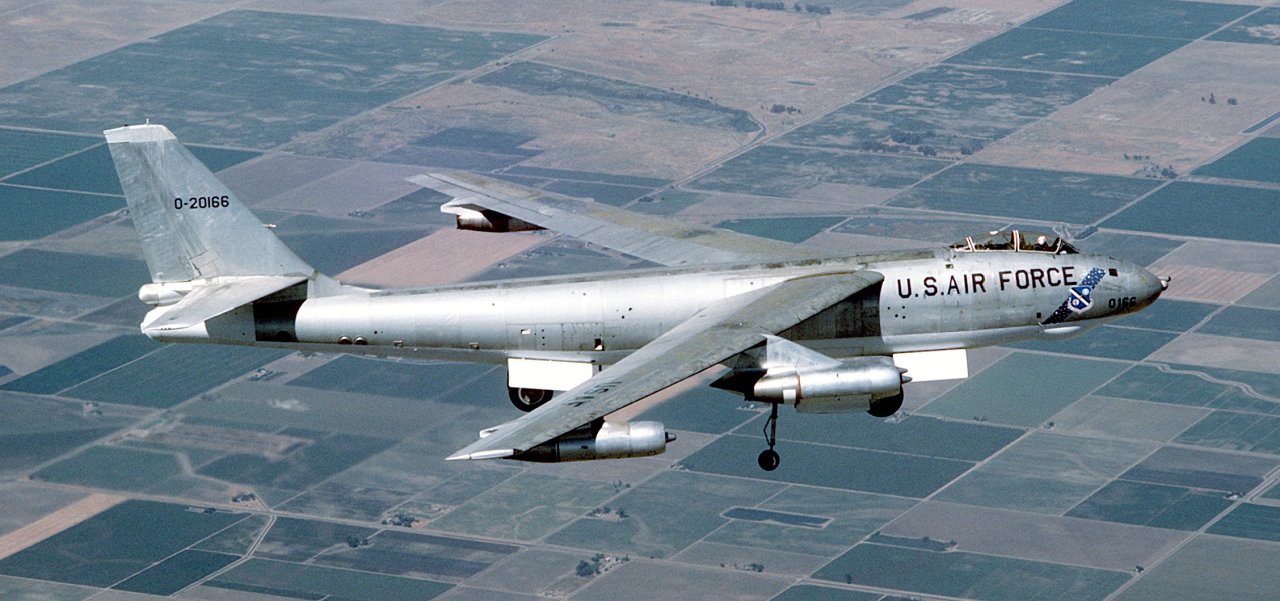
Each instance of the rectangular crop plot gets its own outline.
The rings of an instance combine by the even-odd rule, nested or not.
[[[1280,341],[1280,310],[1276,310],[1229,306],[1212,318],[1205,324],[1196,330],[1200,333],[1234,337],[1239,337],[1270,341]]]
[[[1177,333],[1185,332],[1197,324],[1219,307],[1209,304],[1169,299],[1159,299],[1161,300],[1139,312],[1125,316],[1117,324],[1121,326],[1131,328],[1142,328]]]
[[[1107,326],[1103,326],[1094,329],[1077,338],[1068,341],[1054,340],[1035,340],[1017,343],[1011,347],[1051,352],[1067,353],[1086,356],[1136,361],[1141,360],[1173,340],[1178,335],[1170,332],[1164,332]]]
[[[625,511],[626,517],[617,519],[580,518],[547,538],[551,544],[628,553],[645,556],[670,557],[703,538],[729,521],[721,515],[727,509],[736,506],[755,505],[777,493],[783,487],[777,484],[672,471],[667,471],[630,490],[610,503],[611,507]]]
[[[0,386],[5,390],[38,394],[52,394],[120,366],[161,348],[159,344],[143,335],[130,335],[115,338]]]
[[[888,188],[904,188],[947,166],[947,162],[927,159],[856,153],[814,148],[768,145],[753,149],[730,160],[713,171],[693,181],[688,186],[697,189],[788,198],[798,198],[808,189],[822,183],[829,183]]]
[[[379,438],[342,434],[331,434],[317,438],[310,444],[279,459],[270,459],[260,455],[234,454],[203,466],[197,471],[201,474],[228,481],[257,486],[264,486],[285,491],[301,491],[321,482],[375,454],[390,448],[395,441]]]
[[[920,412],[932,415],[962,419],[980,418],[994,422],[1026,427],[1037,427],[1051,416],[1121,372],[1124,366],[1116,363],[1059,357],[1014,353],[967,380],[924,407]]]
[[[1273,214],[1280,205],[1280,190],[1185,182],[1173,182],[1103,223],[1103,227],[1201,237],[1269,243],[1277,242],[1274,220],[1258,218]]]
[[[435,598],[453,586],[445,583],[324,567],[259,559],[252,559],[203,584],[207,586],[256,593],[281,595],[304,599],[344,599],[352,601],[423,601]]]
[[[1177,486],[1171,486],[1121,480],[1115,480],[1069,511],[1066,516],[1186,531],[1197,531],[1233,503],[1219,493],[1208,493]]]
[[[1194,170],[1192,175],[1275,183],[1280,183],[1280,138],[1257,137],[1215,161]],[[1280,30],[1279,23],[1276,30]]]
[[[25,131],[5,128],[0,128],[0,146],[4,151],[0,156],[0,179],[20,171],[25,170],[96,145],[103,142],[101,137]]]
[[[584,99],[597,103],[603,110],[620,115],[649,117],[687,125],[718,128],[747,133],[759,131],[762,127],[746,111],[726,107],[705,99],[620,80],[534,62],[515,62],[501,69],[476,78],[475,83],[505,87],[536,96],[565,96]]]
[[[929,495],[972,467],[972,462],[849,448],[836,448],[826,445],[787,441],[778,449],[784,460],[776,471],[761,473],[754,459],[763,446],[756,436],[727,435],[719,438],[681,462],[688,470],[843,489],[921,498]]]
[[[55,252],[27,248],[0,258],[0,284],[34,289],[113,298],[136,294],[138,286],[151,280],[148,271],[143,261],[128,258]],[[95,277],[84,277],[91,273]]]
[[[932,109],[911,106],[883,105],[855,102],[786,134],[779,141],[788,145],[882,152],[903,155],[954,158],[975,153],[990,142],[1004,137],[1034,118],[986,114],[978,107],[970,107],[968,111]]]
[[[1209,39],[1215,41],[1280,45],[1280,7],[1264,7],[1263,9],[1212,35]]]
[[[845,217],[796,217],[792,218],[736,219],[718,223],[715,227],[738,232],[750,235],[796,243],[802,242],[843,221]]]
[[[208,513],[183,506],[149,501],[131,500],[116,506],[0,561],[0,573],[15,576],[102,587],[110,586],[244,518],[245,514],[222,512]]]
[[[1146,266],[1179,248],[1184,242],[1164,238],[1107,232],[1098,232],[1083,240],[1077,240],[1076,245],[1085,251],[1114,256],[1139,265]]]
[[[1188,40],[1168,38],[1139,37],[1076,31],[1063,31],[1018,27],[983,42],[947,60],[952,64],[1094,75],[1108,77],[1122,77],[1186,44]]]
[[[5,183],[63,190],[115,195],[123,195],[116,169],[107,145],[103,143],[81,152],[57,160],[8,179]],[[213,172],[218,171],[259,156],[258,152],[196,146],[186,147]]]
[[[1175,447],[1163,447],[1122,475],[1124,479],[1231,493],[1247,493],[1262,483],[1263,477],[1279,464],[1280,460]]]
[[[1171,37],[1189,40],[1199,38],[1248,13],[1253,7],[1216,3],[1175,0],[1129,0],[1119,3],[1108,0],[1075,0],[1022,25],[1026,27],[1159,37]]]
[[[191,140],[253,148],[269,148],[282,144],[302,132],[313,131],[444,80],[461,71],[475,67],[545,39],[534,35],[447,30],[346,18],[251,11],[230,11],[40,76],[0,90],[0,118],[9,123],[51,130],[97,132],[104,124],[125,123],[146,113]]]
[[[1231,450],[1280,455],[1280,416],[1263,415],[1225,411],[1216,411],[1208,415],[1177,437],[1176,442],[1226,450]]]
[[[183,473],[182,466],[176,456],[171,453],[145,451],[113,446],[93,446],[72,457],[47,467],[32,475],[34,479],[77,485],[127,491],[141,491],[166,479]]]
[[[1208,529],[1210,533],[1243,538],[1280,542],[1280,507],[1259,505],[1246,503],[1237,507]]]
[[[984,460],[1024,434],[1022,429],[985,424],[941,420],[919,415],[895,423],[879,419],[871,419],[864,415],[822,415],[796,414],[787,418],[790,434],[786,439],[796,441],[973,462]],[[751,426],[743,427],[746,433],[759,431],[764,426],[765,416],[761,414]],[[962,439],[965,444],[955,444]]]
[[[982,114],[994,119],[1001,116],[1027,119],[1043,117],[1088,95],[1108,83],[1107,79],[1050,73],[968,68],[943,64],[919,72],[860,99],[860,103],[907,106],[954,111],[963,114]]]
[[[1159,182],[1145,179],[976,164],[962,164],[944,172],[894,198],[889,204],[893,206],[930,209],[984,215],[994,215],[1075,223],[1092,223],[1155,188]]]
[[[486,491],[432,523],[433,528],[477,536],[531,541],[541,538],[597,506],[617,493],[612,484],[571,479],[539,474],[520,474]]]
[[[862,543],[817,572],[814,577],[819,579],[956,597],[992,600],[1018,599],[1023,601],[1069,599],[1077,601],[1102,600],[1126,582],[1130,577],[1122,572],[1070,566],[962,552],[942,553],[918,549]]]
[[[373,538],[370,545],[353,548],[348,545],[334,547],[315,559],[314,563],[360,571],[418,578],[467,579],[485,570],[519,550],[519,546],[458,538],[388,530],[379,533]]]
[[[68,390],[65,394],[77,398],[148,407],[170,407],[209,389],[286,355],[287,351],[270,349],[205,345],[170,345],[156,351],[143,358],[84,382]]]
[[[154,595],[170,595],[211,574],[225,567],[239,558],[237,556],[203,551],[186,550],[114,586],[115,589]]]
[[[1261,402],[1238,387],[1215,382],[1191,373],[1168,372],[1149,365],[1136,365],[1096,392],[1100,395],[1209,408],[1245,408]]]
[[[14,472],[25,471],[111,433],[127,424],[127,418],[87,415],[80,407],[46,398],[0,392],[0,402],[5,410],[0,415],[0,450],[0,472]]]
[[[0,205],[8,216],[0,225],[0,240],[34,240],[125,207],[124,199],[116,197],[20,187],[0,184]]]
[[[294,561],[306,561],[331,548],[346,544],[350,540],[360,541],[374,535],[374,529],[333,522],[295,518],[278,517],[255,550],[255,556],[267,558]]]
[[[387,361],[348,356],[343,356],[291,381],[289,386],[300,386],[330,390],[415,399],[431,398],[443,401],[449,401],[448,391],[479,378],[493,369],[490,365],[463,363],[416,363]]]

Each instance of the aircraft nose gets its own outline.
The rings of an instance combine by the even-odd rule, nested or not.
[[[1144,268],[1138,267],[1137,272],[1139,276],[1142,297],[1144,298],[1146,304],[1154,301],[1167,289],[1171,279],[1167,276],[1157,276]]]

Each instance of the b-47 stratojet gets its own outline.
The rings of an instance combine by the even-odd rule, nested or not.
[[[447,458],[451,460],[506,459],[552,462],[659,455],[673,439],[660,423],[611,419],[619,410],[718,365],[725,373],[712,385],[771,406],[759,466],[768,471],[780,465],[775,446],[779,404],[803,413],[864,412],[884,418],[900,410],[907,381],[967,377],[966,349],[1023,340],[1067,337],[1150,305],[1169,284],[1141,267],[1109,256],[1085,253],[1054,234],[1007,230],[968,237],[946,247],[868,254],[843,254],[632,212],[587,200],[564,197],[473,174],[453,172],[418,175],[411,181],[451,197],[440,209],[455,215],[459,229],[504,233],[546,229],[659,264],[659,268],[390,290],[350,287],[319,273],[293,252],[162,125],[144,124],[105,131],[152,281],[140,288],[139,298],[152,306],[140,329],[158,341],[227,344],[507,365],[510,399],[525,414],[481,432],[478,440]]]

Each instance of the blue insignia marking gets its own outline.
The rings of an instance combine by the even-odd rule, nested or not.
[[[1083,313],[1093,306],[1092,290],[1106,274],[1105,270],[1095,267],[1088,272],[1079,285],[1071,287],[1068,298],[1046,319],[1040,325],[1048,325],[1062,322],[1072,314]]]

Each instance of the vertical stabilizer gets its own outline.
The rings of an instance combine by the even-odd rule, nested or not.
[[[237,276],[314,276],[314,270],[283,243],[163,125],[146,124],[122,127],[104,132],[153,281],[159,283]]]

